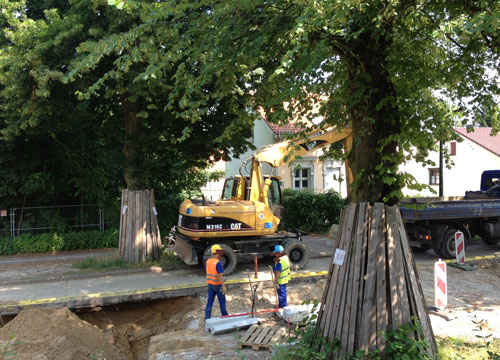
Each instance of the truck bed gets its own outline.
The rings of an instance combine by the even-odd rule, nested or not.
[[[444,219],[477,218],[500,217],[500,199],[469,199],[457,196],[458,197],[442,197],[420,198],[403,199],[400,204],[402,215],[405,221],[433,220]]]

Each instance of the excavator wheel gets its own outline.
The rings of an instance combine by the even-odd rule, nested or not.
[[[290,260],[292,270],[293,269],[302,269],[306,266],[309,261],[310,257],[310,253],[309,249],[302,241],[294,239],[290,239],[285,241],[283,245],[284,249]]]
[[[224,250],[224,254],[221,260],[223,266],[224,272],[224,276],[230,275],[234,271],[237,264],[237,256],[233,249],[229,246],[222,243],[217,244]],[[211,251],[211,246],[216,243],[209,245],[205,251],[203,255],[203,267],[205,267],[207,260],[212,256]]]

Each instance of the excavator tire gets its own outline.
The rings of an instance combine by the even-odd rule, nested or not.
[[[289,258],[292,269],[302,269],[306,266],[309,261],[310,257],[310,253],[309,249],[302,241],[294,239],[289,239],[284,242],[283,246],[285,251]]]
[[[221,260],[223,265],[224,272],[224,276],[228,276],[234,271],[237,264],[237,255],[231,247],[227,245],[222,243],[217,244],[224,250],[224,254]],[[203,267],[205,267],[207,260],[212,256],[211,251],[211,246],[208,246],[203,255]],[[214,245],[216,244],[211,244]]]

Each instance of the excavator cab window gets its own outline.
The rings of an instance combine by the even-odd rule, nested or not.
[[[221,200],[230,200],[235,197],[237,196],[238,187],[240,179],[239,177],[230,177],[232,178],[227,178],[225,181],[222,195]]]
[[[271,177],[272,182],[269,187],[268,192],[268,199],[269,205],[272,211],[275,216],[281,219],[283,218],[283,209],[282,198],[281,187],[279,178]]]

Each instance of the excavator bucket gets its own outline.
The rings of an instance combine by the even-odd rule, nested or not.
[[[175,238],[175,243],[174,250],[177,255],[188,265],[194,265],[198,264],[198,256],[196,250],[182,234],[176,233]]]

